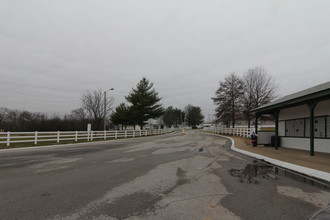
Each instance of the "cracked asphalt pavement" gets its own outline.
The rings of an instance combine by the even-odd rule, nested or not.
[[[226,139],[205,134],[195,130],[190,130],[184,135],[177,133],[160,136],[82,144],[46,147],[42,148],[7,151],[0,151],[0,219],[7,219],[111,219],[199,219],[203,220],[224,219],[305,219],[319,209],[327,206],[330,201],[330,192],[326,189],[322,189],[282,176],[271,178],[257,177],[253,184],[231,175],[230,170],[243,169],[253,162],[254,158],[248,157],[230,150],[231,143]]]

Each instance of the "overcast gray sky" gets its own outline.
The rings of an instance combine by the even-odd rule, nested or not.
[[[286,95],[330,80],[330,0],[307,1],[299,0],[282,1],[222,0],[207,1],[193,0],[120,0],[116,1],[106,0],[0,0],[0,107],[4,107],[62,115],[81,106],[80,99],[82,93],[86,90],[116,88],[111,93],[118,105],[143,76],[151,81],[161,97],[165,107],[170,105],[181,108],[189,104],[200,106],[206,116],[213,113],[214,106],[211,100],[220,82],[232,71],[242,76],[250,67],[263,66],[273,75],[280,86],[280,95]]]

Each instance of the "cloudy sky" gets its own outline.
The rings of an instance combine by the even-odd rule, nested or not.
[[[124,101],[124,98],[143,76],[151,81],[161,97],[165,107],[171,105],[180,109],[188,104],[199,105],[206,116],[212,114],[214,107],[211,99],[214,95],[220,81],[233,71],[242,76],[250,67],[263,66],[274,76],[280,87],[279,92],[281,96],[295,92],[330,80],[330,1],[326,0],[309,1],[297,0],[283,1],[223,0],[168,0],[164,1],[160,0],[55,0],[0,0],[0,107],[63,115],[80,106],[80,96],[85,90],[115,88],[111,93],[117,104]]]

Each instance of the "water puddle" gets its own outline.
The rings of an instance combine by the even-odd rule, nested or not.
[[[275,171],[275,167],[272,166],[258,161],[253,161],[255,162],[251,164],[247,164],[245,168],[241,170],[239,169],[233,169],[229,170],[230,174],[235,177],[239,177],[240,178],[240,182],[257,184],[260,182],[255,178],[262,178],[266,179],[275,180],[276,178]]]
[[[275,180],[282,176],[283,176],[311,185],[324,189],[329,189],[330,187],[329,183],[318,179],[314,178],[280,167],[278,167],[261,160],[254,160],[252,164],[247,164],[244,169],[230,169],[229,171],[232,176],[240,178],[240,182],[247,183],[259,184],[261,182],[257,179],[262,179]]]

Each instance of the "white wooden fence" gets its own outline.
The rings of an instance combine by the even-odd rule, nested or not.
[[[91,141],[99,139],[107,140],[107,139],[130,138],[138,137],[155,135],[159,135],[169,133],[173,131],[173,129],[155,129],[153,130],[126,130],[104,131],[68,131],[46,132],[37,132],[39,131],[31,132],[0,132],[0,144],[6,144],[7,147],[9,147],[11,143],[33,143],[36,145],[41,142],[55,142],[59,143],[62,141],[73,141],[78,142],[78,140],[82,140]]]
[[[255,131],[254,127],[249,127],[251,128],[245,127],[232,128],[210,127],[205,127],[204,130],[205,132],[209,132],[213,133],[229,135],[234,135],[249,138],[251,134],[254,130]]]

